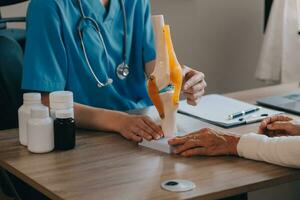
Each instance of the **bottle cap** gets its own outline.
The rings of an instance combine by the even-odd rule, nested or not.
[[[48,107],[44,106],[34,106],[36,107],[32,107],[31,110],[31,118],[36,119],[41,119],[49,117],[49,111]]]
[[[60,109],[60,110],[71,109],[73,108],[73,103],[59,103],[54,102],[50,103],[50,108],[55,110]]]
[[[50,102],[65,103],[67,103],[72,102],[73,104],[73,93],[69,91],[58,91],[50,93]]]
[[[24,93],[23,96],[23,100],[25,101],[29,101],[40,102],[41,100],[41,94],[39,93]]]
[[[65,110],[59,110],[55,112],[55,115],[57,119],[64,119],[73,118],[74,115],[73,110],[74,109],[69,109]]]
[[[58,91],[50,93],[50,98],[49,96],[50,102],[50,107],[52,108],[61,109],[65,109],[72,108],[73,106],[73,93],[69,91]]]

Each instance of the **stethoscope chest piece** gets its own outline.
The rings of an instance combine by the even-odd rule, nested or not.
[[[119,79],[123,80],[124,79],[129,75],[129,66],[124,62],[123,62],[117,66],[116,73]]]

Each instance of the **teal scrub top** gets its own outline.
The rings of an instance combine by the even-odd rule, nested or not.
[[[155,59],[155,46],[153,29],[151,21],[150,6],[149,0],[124,0],[127,20],[127,53],[127,62],[130,67],[130,74],[126,79],[120,80],[116,74],[116,68],[123,60],[123,53],[124,49],[123,44],[124,37],[123,20],[123,15],[119,0],[110,0],[110,6],[106,9],[99,0],[82,0],[83,8],[86,15],[96,20],[99,24],[104,41],[108,51],[109,59],[109,66],[106,66],[106,59],[103,47],[96,32],[89,28],[83,33],[83,38],[91,65],[95,73],[101,82],[105,83],[108,77],[113,79],[113,84],[105,87],[99,88],[88,67],[81,47],[77,27],[80,17],[79,7],[76,0],[31,0],[28,10],[27,19],[27,36],[24,64],[22,86],[24,90],[47,92],[62,90],[68,90],[73,92],[75,102],[96,107],[123,111],[133,109],[142,108],[151,104],[146,87],[146,79],[144,71],[144,64]]]

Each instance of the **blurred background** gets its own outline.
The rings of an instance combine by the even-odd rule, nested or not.
[[[176,52],[181,63],[193,67],[205,73],[208,84],[207,92],[212,93],[222,93],[262,86],[264,84],[254,79],[254,75],[258,60],[263,39],[264,13],[264,6],[265,2],[261,0],[165,0],[151,0],[153,14],[163,14],[167,23],[171,25],[173,40]],[[3,17],[16,16],[20,16],[25,15],[26,11],[27,3],[22,3],[17,5],[4,7],[1,10]],[[8,26],[19,27],[25,26],[23,24],[12,24]]]
[[[266,14],[265,9],[272,0],[255,0],[151,0],[153,14],[163,14],[167,23],[170,24],[176,52],[181,63],[195,68],[205,73],[208,84],[207,93],[223,93],[259,87],[267,84],[257,80],[254,77],[264,39],[264,23]],[[288,184],[261,191],[257,191],[249,194],[249,199],[259,199],[263,196],[266,199],[286,199],[295,197],[300,195],[295,193],[299,187],[299,182],[294,184]],[[19,16],[25,16],[28,3],[23,3],[12,6],[8,6],[1,8],[2,17]],[[12,27],[24,28],[25,24],[16,24],[12,23],[7,26]]]

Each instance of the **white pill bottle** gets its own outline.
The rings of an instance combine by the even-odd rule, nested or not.
[[[28,135],[28,150],[33,153],[44,153],[51,152],[54,148],[54,129],[53,122],[52,118],[49,117],[49,111],[48,107],[44,106],[40,106],[38,107],[33,107],[31,110],[31,117],[28,121],[27,127],[29,128],[27,129]]]
[[[18,113],[19,134],[19,141],[22,145],[27,146],[27,124],[28,120],[30,117],[31,108],[35,107],[36,106],[41,106],[41,94],[39,93],[24,93],[23,96],[23,105],[19,108]]]
[[[58,91],[50,93],[49,101],[50,99],[50,116],[54,119],[56,118],[55,113],[59,110],[70,110],[68,111],[73,113],[72,119],[73,117],[74,119],[74,113],[73,104],[74,106],[73,97],[73,93],[69,91]]]

